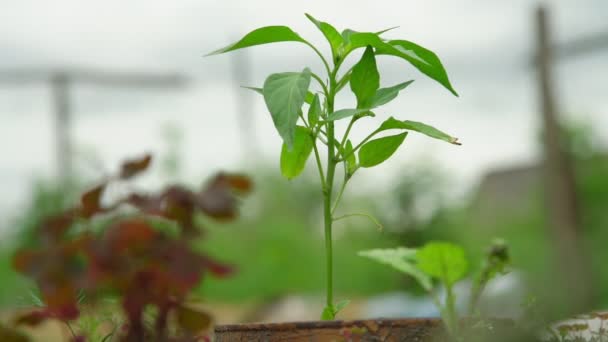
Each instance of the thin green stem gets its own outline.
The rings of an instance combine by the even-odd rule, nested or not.
[[[332,229],[333,220],[332,213],[332,198],[336,165],[335,150],[335,134],[333,122],[326,122],[327,138],[327,162],[326,185],[323,192],[324,200],[324,227],[326,258],[326,292],[326,303],[327,307],[333,307],[333,262]],[[329,73],[329,93],[326,99],[327,103],[327,112],[330,113],[334,111],[335,86],[336,86],[335,77],[336,69]]]
[[[302,120],[303,123],[305,127],[310,128],[310,127],[306,121],[301,110],[298,114],[299,116]]]
[[[323,93],[327,98],[328,95],[328,90],[325,84],[321,78],[317,75],[315,73],[311,73],[311,75],[319,84],[322,87]]]
[[[351,217],[363,217],[367,218],[376,225],[379,230],[383,230],[384,228],[382,225],[376,218],[369,214],[363,213],[350,213],[352,214],[348,214],[341,216],[333,218],[333,221],[337,221]]]
[[[344,158],[339,159],[339,161],[346,160],[350,155],[354,154],[357,150],[374,136],[380,132],[381,131],[376,130],[370,134],[363,140],[350,151],[348,151],[350,152],[342,157]]]
[[[318,171],[319,171],[320,178],[322,186],[323,191],[325,191],[326,187],[323,166],[320,157],[318,149],[316,145],[316,142],[313,142],[313,149],[316,161]]]
[[[350,121],[345,132],[341,142],[340,143],[340,150],[343,151],[344,151],[346,140],[347,142],[348,136],[349,134],[353,125],[356,121],[357,120],[355,116],[353,116]],[[344,159],[345,159],[344,155],[343,158]]]
[[[305,41],[304,43],[313,49],[315,53],[319,56],[324,65],[328,75],[332,74],[331,73],[331,70],[329,65],[327,61],[323,55],[315,46],[310,43]]]
[[[332,216],[338,206],[344,192],[346,185],[347,184],[349,179],[346,167],[348,166],[344,165],[344,176],[342,184],[332,208]]]

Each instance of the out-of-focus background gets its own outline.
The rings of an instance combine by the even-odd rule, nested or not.
[[[292,181],[283,180],[277,166],[281,143],[260,96],[239,86],[260,86],[269,73],[301,70],[305,66],[322,71],[316,56],[303,45],[284,43],[242,50],[224,56],[202,57],[262,25],[287,25],[328,52],[323,36],[304,17],[305,11],[341,29],[375,31],[399,25],[385,36],[412,40],[438,53],[460,97],[454,96],[401,61],[389,58],[378,59],[384,86],[411,79],[417,80],[400,96],[354,130],[354,138],[360,139],[389,115],[429,123],[460,138],[464,145],[459,147],[412,135],[390,161],[375,169],[359,172],[347,190],[344,211],[365,211],[377,217],[386,229],[380,233],[371,222],[357,218],[338,222],[335,229],[335,290],[339,299],[349,298],[354,302],[344,312],[344,318],[430,316],[438,314],[413,281],[390,269],[355,255],[359,250],[394,246],[418,246],[429,240],[448,240],[464,244],[473,264],[478,263],[491,239],[504,238],[511,247],[514,270],[510,275],[491,285],[483,305],[494,315],[517,316],[528,298],[537,297],[550,304],[559,300],[558,287],[572,274],[584,285],[576,288],[588,294],[591,309],[608,308],[608,247],[608,26],[608,1],[546,1],[549,46],[553,56],[542,58],[535,1],[306,1],[301,3],[281,1],[31,1],[4,1],[0,15],[0,303],[5,312],[26,305],[33,286],[11,270],[10,257],[17,246],[29,240],[38,219],[71,204],[79,192],[110,171],[122,159],[150,152],[156,157],[153,172],[140,181],[150,189],[175,181],[194,186],[219,169],[248,173],[256,182],[255,194],[243,203],[243,213],[237,222],[210,228],[199,246],[238,267],[236,276],[220,280],[207,279],[198,291],[221,322],[298,320],[317,319],[323,302],[324,274],[320,189],[311,163],[302,177]],[[338,107],[353,98],[339,97]],[[348,57],[353,64],[361,53]],[[549,138],[559,133],[558,143]]]

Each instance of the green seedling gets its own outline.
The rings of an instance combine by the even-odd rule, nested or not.
[[[460,145],[456,138],[424,123],[389,117],[358,143],[351,141],[349,134],[356,123],[380,113],[380,107],[392,101],[414,81],[410,80],[381,88],[380,76],[377,66],[377,56],[392,56],[407,62],[425,75],[436,81],[452,93],[457,95],[440,60],[435,53],[411,41],[386,39],[383,35],[389,30],[374,32],[360,32],[349,29],[339,32],[329,23],[320,21],[307,14],[307,18],[319,29],[329,43],[330,55],[325,55],[314,45],[286,26],[267,26],[251,31],[240,40],[208,55],[213,55],[264,44],[283,42],[293,42],[309,47],[319,57],[324,69],[323,75],[307,67],[299,71],[291,71],[272,74],[267,77],[262,87],[246,87],[262,95],[277,131],[283,142],[280,159],[280,170],[288,180],[297,177],[304,169],[308,159],[313,155],[319,173],[323,200],[326,259],[326,306],[322,314],[322,319],[333,319],[344,304],[334,304],[333,297],[332,224],[339,219],[355,216],[372,217],[361,213],[336,216],[336,212],[348,181],[362,168],[370,168],[378,165],[390,158],[403,143],[409,132],[414,131],[453,144]],[[350,106],[337,108],[335,99],[338,93],[349,87],[356,99],[356,103]],[[346,59],[359,48],[365,50],[359,60],[347,70],[340,70]],[[336,171],[340,165],[344,173],[340,185],[336,181]],[[321,162],[324,151],[325,162]]]
[[[457,299],[453,290],[455,284],[465,278],[470,267],[463,248],[455,244],[444,242],[430,242],[418,249],[400,247],[393,249],[377,249],[359,252],[360,255],[390,266],[414,278],[421,287],[429,294],[439,311],[449,336],[456,341],[463,341],[464,337],[461,330],[460,321],[455,305]],[[505,273],[510,262],[508,248],[504,242],[498,240],[493,243],[473,281],[469,311],[473,316],[478,314],[478,301],[487,283],[496,276]],[[443,304],[435,290],[434,282],[439,282],[444,289],[446,295]]]

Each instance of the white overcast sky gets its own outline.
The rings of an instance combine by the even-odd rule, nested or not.
[[[288,25],[327,52],[327,46],[323,38],[302,14],[307,12],[342,29],[373,31],[399,25],[386,37],[412,40],[435,51],[443,61],[460,98],[455,97],[399,60],[387,58],[379,60],[385,86],[411,79],[417,80],[403,95],[354,132],[358,138],[388,115],[426,122],[459,137],[465,145],[458,147],[412,135],[396,157],[371,175],[362,175],[359,181],[365,185],[375,184],[378,174],[398,177],[400,169],[412,167],[421,160],[434,160],[440,168],[454,177],[451,183],[471,185],[487,170],[532,161],[537,157],[537,135],[538,119],[534,76],[527,64],[533,45],[533,10],[538,2],[525,0],[495,1],[482,0],[308,1],[224,1],[184,0],[164,1],[0,0],[0,70],[57,67],[97,68],[118,71],[178,71],[186,74],[193,80],[187,88],[174,91],[136,90],[125,88],[102,88],[86,85],[75,87],[72,94],[75,117],[73,136],[81,151],[90,152],[110,168],[124,157],[162,150],[161,131],[162,124],[171,123],[184,130],[185,174],[193,180],[216,169],[238,169],[254,171],[242,162],[235,100],[243,97],[250,102],[251,129],[262,157],[274,163],[281,143],[267,114],[262,99],[239,88],[233,77],[234,58],[229,55],[202,58],[205,53],[225,45],[251,30],[264,25]],[[53,175],[54,165],[53,135],[49,88],[43,84],[12,86],[0,85],[0,226],[27,197],[33,178]],[[561,110],[573,117],[592,120],[602,141],[608,142],[608,97],[605,90],[608,77],[608,50],[558,64],[556,80]],[[557,0],[545,2],[551,8],[555,39],[563,41],[608,29],[608,0]],[[237,53],[241,61],[246,57],[252,69],[248,84],[261,85],[268,73],[300,70],[305,64],[322,71],[313,53],[303,45],[285,43],[249,49],[246,54]],[[338,99],[345,107],[350,97]]]

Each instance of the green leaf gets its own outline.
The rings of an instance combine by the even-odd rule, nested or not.
[[[207,56],[224,53],[235,50],[258,45],[280,42],[298,42],[305,43],[307,42],[295,32],[288,27],[284,26],[267,26],[252,31],[247,34],[240,40],[223,48],[216,50],[206,55]]]
[[[288,179],[292,179],[298,176],[304,169],[307,161],[312,151],[314,142],[309,129],[301,126],[296,126],[293,148],[290,150],[286,144],[287,143],[283,143],[280,160],[280,166],[282,174]]]
[[[371,101],[370,108],[375,108],[385,104],[391,101],[396,98],[400,91],[404,89],[412,83],[413,83],[413,80],[409,80],[411,81],[404,82],[391,87],[383,88],[378,89],[375,94]]]
[[[350,300],[346,299],[348,300],[343,300],[337,303],[334,307],[334,315],[336,315],[341,311],[349,304],[350,304]]]
[[[457,145],[461,145],[457,138],[449,135],[431,126],[418,122],[406,120],[401,121],[396,119],[390,116],[388,119],[384,121],[378,129],[377,132],[392,129],[399,129],[415,131],[426,135],[430,137],[448,142]]]
[[[350,140],[347,140],[344,150],[344,154],[346,157],[347,172],[352,175],[355,171],[357,167],[357,162],[355,153],[353,153],[353,146]]]
[[[311,74],[309,69],[305,68],[301,73],[292,72],[273,74],[268,77],[265,82],[263,88],[263,93],[266,104],[269,110],[276,128],[286,145],[290,150],[293,144],[296,125],[301,108],[305,100],[308,88],[310,84]]]
[[[320,21],[316,19],[309,14],[305,14],[308,19],[317,26],[317,27],[323,34],[329,43],[331,49],[333,61],[335,62],[339,61],[341,57],[338,52],[339,47],[343,44],[343,39],[339,32],[331,25],[328,23]]]
[[[393,26],[395,27],[391,27],[380,31],[375,32],[376,35],[380,35],[389,31],[399,28],[399,26]]]
[[[322,312],[321,319],[322,320],[326,321],[335,319],[336,315],[347,306],[350,302],[350,300],[344,300],[335,305],[330,305],[325,307]]]
[[[197,334],[204,330],[208,329],[211,324],[211,318],[209,314],[194,308],[183,306],[177,307],[177,321],[181,329],[188,332],[192,334]]]
[[[335,315],[333,306],[326,306],[323,310],[321,316],[321,320],[325,321],[332,320],[335,318]]]
[[[341,54],[346,57],[349,53],[359,48],[366,47],[369,45],[376,48],[381,47],[387,45],[376,33],[368,32],[359,32],[347,29],[342,32],[342,36],[344,40],[344,44],[341,47]]]
[[[251,90],[258,93],[258,94],[263,95],[263,90],[262,88],[246,86],[241,86],[241,88],[243,88]]]
[[[367,107],[362,109],[342,109],[334,112],[328,115],[327,120],[328,121],[333,121],[342,119],[357,115],[363,114],[370,111]]]
[[[311,103],[310,104],[308,114],[308,122],[310,126],[311,127],[312,127],[316,126],[319,121],[319,118],[321,115],[322,110],[318,94],[315,94]]]
[[[378,262],[389,265],[402,272],[413,277],[425,290],[430,291],[432,288],[432,283],[430,277],[416,267],[416,250],[402,247],[399,247],[394,249],[376,249],[358,252],[358,255],[369,258]]]
[[[391,136],[384,137],[369,141],[362,146],[359,151],[359,162],[361,167],[373,167],[383,162],[393,155],[394,153],[403,142],[408,132],[405,132],[400,134]]]
[[[464,249],[457,245],[445,242],[430,242],[416,252],[417,266],[429,276],[439,279],[448,287],[450,287],[465,276],[468,269],[468,263],[466,259]]]
[[[407,61],[415,67],[421,72],[434,80],[438,82],[450,91],[456,96],[459,96],[450,83],[447,73],[440,60],[435,53],[410,41],[402,40],[392,40],[382,45],[375,46],[377,55],[390,55],[402,58]]]
[[[374,96],[379,87],[380,77],[378,72],[373,49],[371,46],[367,46],[367,47],[359,62],[354,66],[350,78],[350,86],[357,99],[357,108],[369,108],[370,101]]]
[[[305,102],[310,105],[312,102],[314,98],[314,96],[316,95],[309,91],[307,91],[305,99]],[[243,88],[251,90],[263,95],[263,88],[244,86],[240,86]]]

